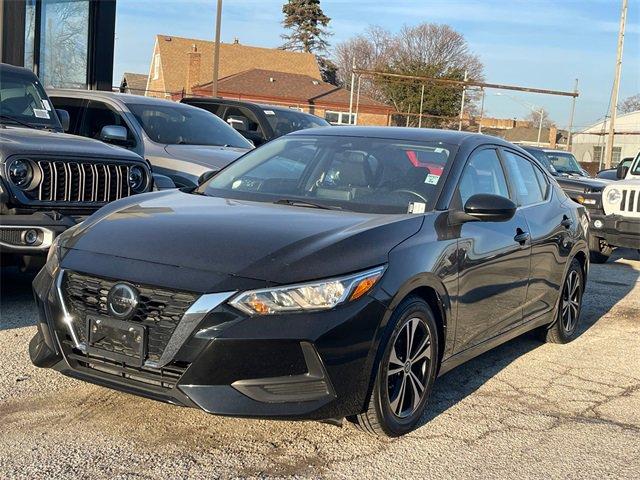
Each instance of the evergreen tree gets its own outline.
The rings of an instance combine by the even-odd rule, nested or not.
[[[326,28],[331,19],[323,13],[320,4],[320,0],[289,0],[283,6],[282,11],[285,17],[283,23],[284,28],[291,30],[291,33],[281,35],[285,42],[281,48],[287,50],[301,51],[321,55],[325,54],[329,45],[326,37],[330,35]]]

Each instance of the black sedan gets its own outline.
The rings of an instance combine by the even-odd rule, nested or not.
[[[287,135],[252,151],[194,190],[156,192],[116,201],[58,238],[34,284],[41,319],[29,349],[33,363],[89,382],[221,415],[291,419],[351,419],[368,432],[398,437],[418,424],[436,378],[454,367],[529,330],[538,329],[548,341],[563,343],[575,338],[588,268],[585,208],[571,201],[542,167],[524,151],[497,138],[449,131],[390,128],[347,127],[339,129],[312,129]]]

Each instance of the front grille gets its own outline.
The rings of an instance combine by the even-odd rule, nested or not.
[[[146,327],[148,340],[147,349],[148,360],[158,361],[174,331],[183,316],[188,309],[197,299],[197,295],[192,293],[176,291],[141,285],[134,285],[139,293],[139,303],[133,317],[128,321],[140,323]],[[75,329],[80,341],[86,343],[88,330],[87,315],[109,315],[107,308],[107,296],[110,290],[118,281],[89,276],[75,272],[66,271],[62,284],[62,290],[65,302],[74,320]]]
[[[27,229],[0,228],[0,242],[10,245],[16,245],[16,246],[25,244],[22,239],[23,232]]]
[[[39,186],[26,194],[33,200],[49,202],[106,203],[132,195],[128,180],[130,167],[128,164],[108,163],[96,163],[77,161],[41,159],[34,162],[38,168],[40,175]]]
[[[628,212],[633,213],[640,212],[640,189],[636,190],[634,189],[626,188],[622,190],[622,197],[621,202],[619,207],[621,212]]]

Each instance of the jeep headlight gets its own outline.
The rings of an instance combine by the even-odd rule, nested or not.
[[[131,167],[129,171],[128,182],[130,188],[136,193],[140,193],[144,191],[146,187],[147,181],[145,170],[141,167],[136,165]]]
[[[378,267],[373,269],[347,276],[319,281],[287,286],[270,288],[243,292],[232,299],[229,304],[250,315],[268,315],[332,309],[342,303],[353,301],[361,297],[372,289],[382,276],[385,267]]]
[[[611,188],[607,193],[607,201],[612,204],[618,202],[621,198],[621,193],[618,189],[614,188]]]
[[[15,159],[8,164],[8,176],[12,183],[23,190],[27,190],[31,185],[34,178],[34,168],[30,161],[26,159]]]

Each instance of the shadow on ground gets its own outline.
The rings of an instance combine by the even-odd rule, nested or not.
[[[20,328],[35,325],[37,319],[31,284],[35,276],[35,272],[27,273],[20,272],[18,268],[10,267],[0,268],[0,330],[6,330],[14,328]]]

